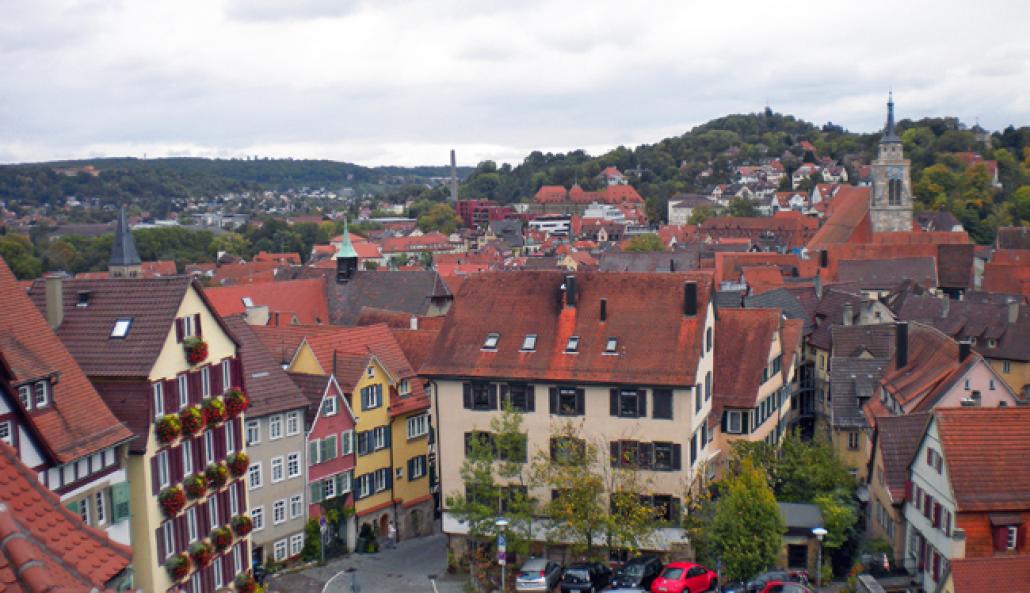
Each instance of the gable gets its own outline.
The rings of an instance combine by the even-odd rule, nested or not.
[[[188,285],[175,311],[173,319],[166,329],[163,344],[150,370],[148,377],[151,381],[170,378],[190,368],[185,358],[182,342],[178,340],[175,319],[199,315],[201,337],[208,345],[208,357],[202,364],[209,363],[214,364],[226,358],[236,357],[237,345],[235,339],[226,329],[221,319],[207,303],[194,285]]]

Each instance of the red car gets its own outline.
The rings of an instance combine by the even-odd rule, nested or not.
[[[801,584],[792,582],[776,581],[771,581],[762,589],[761,593],[812,593],[812,590]]]
[[[699,564],[688,562],[673,562],[665,566],[661,573],[653,582],[651,586],[651,593],[700,593],[711,590],[716,590],[718,585],[718,578],[716,573]]]

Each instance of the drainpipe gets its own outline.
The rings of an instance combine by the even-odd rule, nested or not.
[[[391,444],[389,454],[390,458],[391,484],[390,490],[392,506],[393,522],[396,532],[395,544],[400,541],[400,524],[398,518],[398,512],[395,492],[396,474],[394,464],[394,439],[392,434],[393,424],[393,419],[391,418],[389,428],[391,432]]]

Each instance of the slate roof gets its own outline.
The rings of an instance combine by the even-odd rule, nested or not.
[[[41,439],[41,444],[58,463],[66,463],[129,439],[133,435],[112,413],[71,354],[21,288],[4,262],[0,259],[0,332],[0,361],[6,362],[15,383],[55,376],[59,379],[52,387],[50,402],[45,408],[27,413],[25,417]]]
[[[694,385],[712,283],[711,273],[697,272],[663,274],[596,272],[576,273],[576,307],[563,307],[559,300],[566,275],[555,272],[524,272],[474,275],[465,280],[422,372],[425,376],[470,377],[496,377],[563,382],[684,386]],[[688,281],[697,283],[697,316],[683,314],[684,286]],[[520,351],[525,335],[537,334],[536,349],[530,353]],[[501,335],[495,352],[482,349],[488,333]],[[618,355],[602,354],[608,337],[618,338]],[[564,353],[569,336],[580,336],[578,354]],[[607,299],[607,321],[600,321],[600,299]]]
[[[879,359],[888,359],[893,355],[895,346],[895,325],[891,323],[867,325],[833,326],[831,330],[832,340],[832,355],[836,358],[856,358],[864,355]]]
[[[832,424],[836,427],[863,428],[869,425],[862,410],[860,398],[867,400],[876,397],[876,390],[879,380],[887,366],[887,361],[880,359],[834,358],[831,360],[830,389]]]
[[[606,272],[684,272],[699,269],[699,250],[694,248],[669,252],[606,252],[601,255],[599,270]]]
[[[1030,593],[1030,556],[1005,556],[956,559],[949,561],[955,593],[997,593],[1001,591],[1008,593]]]
[[[909,478],[909,466],[918,448],[929,421],[930,415],[927,411],[898,416],[882,416],[877,419],[877,445],[883,460],[885,485],[894,503],[902,503],[905,495],[905,485]]]
[[[934,413],[943,448],[943,454],[958,512],[1030,509],[1030,452],[1030,408],[1022,407],[1001,408],[938,408]]]
[[[742,308],[742,299],[745,293],[745,290],[721,290],[714,293],[714,299],[716,307],[720,309],[727,309]]]
[[[338,325],[352,325],[356,323],[362,307],[371,307],[420,315],[427,315],[433,300],[446,302],[453,298],[450,289],[435,271],[416,271],[410,272],[388,271],[356,271],[348,282],[340,284],[329,278],[326,284],[331,323]]]
[[[773,308],[778,309],[789,319],[803,320],[804,325],[804,334],[809,334],[814,328],[814,323],[812,318],[804,308],[796,296],[789,290],[785,288],[779,288],[757,295],[745,296],[744,305],[748,308]]]
[[[836,288],[825,289],[822,297],[819,301],[815,311],[816,327],[809,337],[809,341],[813,346],[827,351],[831,350],[832,344],[831,328],[835,325],[842,325],[844,307],[847,302],[851,304],[853,315],[857,316],[861,309],[863,296],[848,291]]]
[[[918,282],[926,287],[938,287],[937,272],[934,257],[914,257],[886,260],[843,260],[838,263],[838,279],[843,282],[855,282],[864,290],[887,290],[895,288],[904,281],[910,279]]]
[[[722,362],[714,365],[713,384],[714,403],[712,408],[721,411],[724,407],[739,408],[750,408],[756,406],[758,393],[762,383],[762,371],[767,367],[773,338],[780,329],[780,311],[775,309],[727,309],[719,312],[715,325],[715,360]]]
[[[16,450],[0,441],[0,543],[0,591],[7,593],[89,593],[109,590],[106,585],[126,569],[131,564],[132,552],[129,547],[112,541],[104,531],[84,525],[80,517],[63,506],[58,496],[39,483],[37,475],[18,460]]]
[[[944,210],[936,211],[923,211],[914,213],[914,218],[917,224],[925,231],[950,231],[956,227],[961,227],[961,223],[951,212]]]
[[[111,255],[108,263],[112,266],[124,266],[141,265],[141,260],[137,251],[131,231],[128,224],[124,207],[121,207]]]
[[[280,315],[280,324],[289,323],[295,315],[299,324],[313,324],[328,323],[329,317],[324,278],[313,278],[271,283],[242,284],[229,286],[208,288],[204,291],[219,315],[225,317],[243,313],[248,309],[242,299],[247,298],[256,306],[269,306],[270,323],[274,322],[276,312]]]
[[[241,344],[240,354],[245,374],[246,389],[250,402],[247,412],[247,417],[258,417],[307,406],[307,400],[288,376],[274,355],[268,351],[265,345],[241,316],[233,316],[225,319],[227,325]]]

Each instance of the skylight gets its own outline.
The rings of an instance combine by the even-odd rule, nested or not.
[[[535,350],[535,347],[537,338],[537,334],[527,334],[524,339],[521,349],[524,351],[531,351]]]
[[[499,333],[489,333],[486,338],[483,345],[483,349],[489,349],[491,350],[496,349],[499,339]]]
[[[244,296],[246,297],[242,297],[242,301],[245,306],[246,307],[250,308],[254,306],[252,299],[251,300],[251,297]]]
[[[606,342],[606,344],[604,352],[607,354],[613,354],[617,353],[618,343],[618,339],[614,337],[609,337]]]
[[[114,338],[125,338],[129,331],[131,325],[132,319],[128,318],[117,319],[109,337]]]
[[[576,352],[578,349],[580,337],[575,335],[569,337],[567,343],[565,351],[568,352]]]

